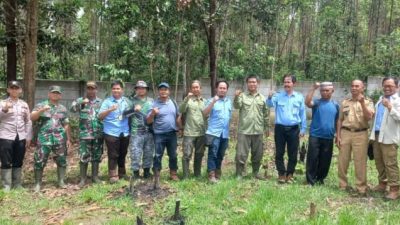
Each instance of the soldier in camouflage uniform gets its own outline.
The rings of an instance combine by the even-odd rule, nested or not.
[[[104,140],[102,135],[103,129],[102,121],[98,120],[98,114],[102,100],[97,97],[97,84],[92,81],[88,81],[86,85],[86,96],[76,99],[72,104],[70,111],[79,113],[79,132],[80,146],[79,150],[80,162],[80,175],[81,179],[79,185],[81,188],[85,185],[87,177],[88,162],[92,162],[92,183],[98,183],[102,181],[98,178],[99,165],[100,164],[103,151],[103,144]]]
[[[138,81],[135,86],[135,95],[132,100],[132,108],[124,112],[125,117],[130,117],[131,146],[130,144],[131,163],[132,162],[131,166],[133,173],[133,177],[137,179],[140,178],[140,168],[143,167],[143,177],[148,178],[151,176],[150,171],[151,166],[152,168],[152,163],[154,151],[154,142],[153,135],[150,131],[150,126],[147,125],[146,120],[146,116],[152,105],[153,99],[147,96],[148,86],[145,81]]]
[[[34,153],[35,193],[36,192],[40,191],[43,173],[43,170],[47,162],[50,153],[53,152],[55,161],[57,165],[58,185],[61,189],[66,187],[64,181],[67,163],[67,150],[71,144],[69,122],[66,107],[58,103],[61,98],[61,87],[57,86],[51,86],[49,89],[48,100],[38,103],[34,108],[31,114],[31,120],[37,123],[37,141],[37,147]]]

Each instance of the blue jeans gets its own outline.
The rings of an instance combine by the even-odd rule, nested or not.
[[[169,132],[160,134],[154,134],[155,150],[154,160],[153,165],[153,169],[156,170],[161,170],[162,166],[162,158],[164,153],[164,149],[167,148],[167,152],[169,159],[169,169],[172,170],[176,171],[178,169],[177,160],[177,151],[176,153],[177,145],[177,138],[176,133],[174,130],[173,132]]]
[[[229,140],[228,138],[222,138],[222,134],[221,137],[217,137],[209,135],[208,135],[207,139],[211,139],[209,144],[208,153],[208,157],[207,166],[208,172],[214,171],[217,169],[221,169],[221,165],[225,154],[225,152],[228,146]]]

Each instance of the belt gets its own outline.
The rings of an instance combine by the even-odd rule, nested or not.
[[[358,132],[367,131],[368,129],[368,128],[354,129],[353,129],[346,127],[341,127],[342,129],[347,130],[353,132]]]

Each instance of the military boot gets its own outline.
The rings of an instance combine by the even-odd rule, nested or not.
[[[183,177],[183,179],[187,179],[189,176],[189,168],[190,160],[188,159],[184,159],[183,157],[182,161]]]
[[[99,162],[92,162],[92,182],[95,183],[101,183],[101,181],[98,175],[99,171]]]
[[[160,171],[157,169],[155,169],[154,172],[154,189],[159,189],[160,187]]]
[[[13,168],[12,171],[12,187],[16,189],[23,188],[22,185],[22,168]]]
[[[12,182],[12,169],[1,169],[1,177],[3,185],[3,189],[5,192],[9,192],[11,190]]]
[[[66,167],[62,167],[58,166],[57,169],[58,186],[60,188],[66,189],[66,185],[64,181],[66,173]]]
[[[34,171],[35,181],[34,192],[40,192],[42,181],[43,173],[43,169],[35,169]]]
[[[87,175],[88,163],[80,163],[80,180],[79,187],[83,188],[86,183],[87,177]]]
[[[151,177],[150,168],[146,168],[142,169],[144,170],[143,178],[147,179]]]
[[[203,155],[201,154],[195,154],[193,167],[194,171],[194,176],[197,177],[201,176],[201,172],[202,160]]]

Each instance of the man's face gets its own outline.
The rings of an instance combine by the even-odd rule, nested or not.
[[[334,91],[334,90],[332,86],[324,86],[320,88],[320,92],[321,98],[325,99],[329,99],[331,98]]]
[[[123,88],[118,84],[114,84],[116,85],[113,85],[112,89],[112,93],[113,97],[118,99],[119,98],[121,97],[123,93]]]
[[[383,91],[385,96],[391,96],[396,93],[397,93],[398,88],[393,79],[389,79],[383,82]]]
[[[228,89],[227,84],[224,82],[220,82],[217,88],[217,93],[218,97],[222,98],[226,96]]]
[[[199,83],[192,83],[191,88],[191,92],[196,96],[200,96],[201,92],[201,85],[200,87]]]
[[[256,78],[249,78],[247,81],[247,88],[249,92],[253,92],[257,91],[259,83],[258,83]]]
[[[351,94],[355,96],[356,96],[363,93],[364,89],[364,85],[362,81],[358,80],[354,80],[353,82],[352,80],[351,87]]]
[[[62,97],[61,93],[57,92],[49,92],[48,96],[50,101],[58,102],[61,98]]]
[[[293,91],[294,85],[294,84],[291,77],[286,77],[284,80],[284,88],[286,92],[289,92]]]
[[[87,96],[90,97],[95,97],[97,93],[97,89],[93,87],[88,87],[86,88]]]
[[[8,88],[7,87],[7,91],[11,98],[18,98],[22,92],[22,89],[16,86],[12,86]]]
[[[159,97],[164,99],[168,98],[170,93],[169,88],[164,87],[160,87],[162,88],[159,88],[158,93],[159,91]]]
[[[135,90],[136,94],[139,96],[146,96],[147,94],[147,88],[143,87],[137,87]]]

